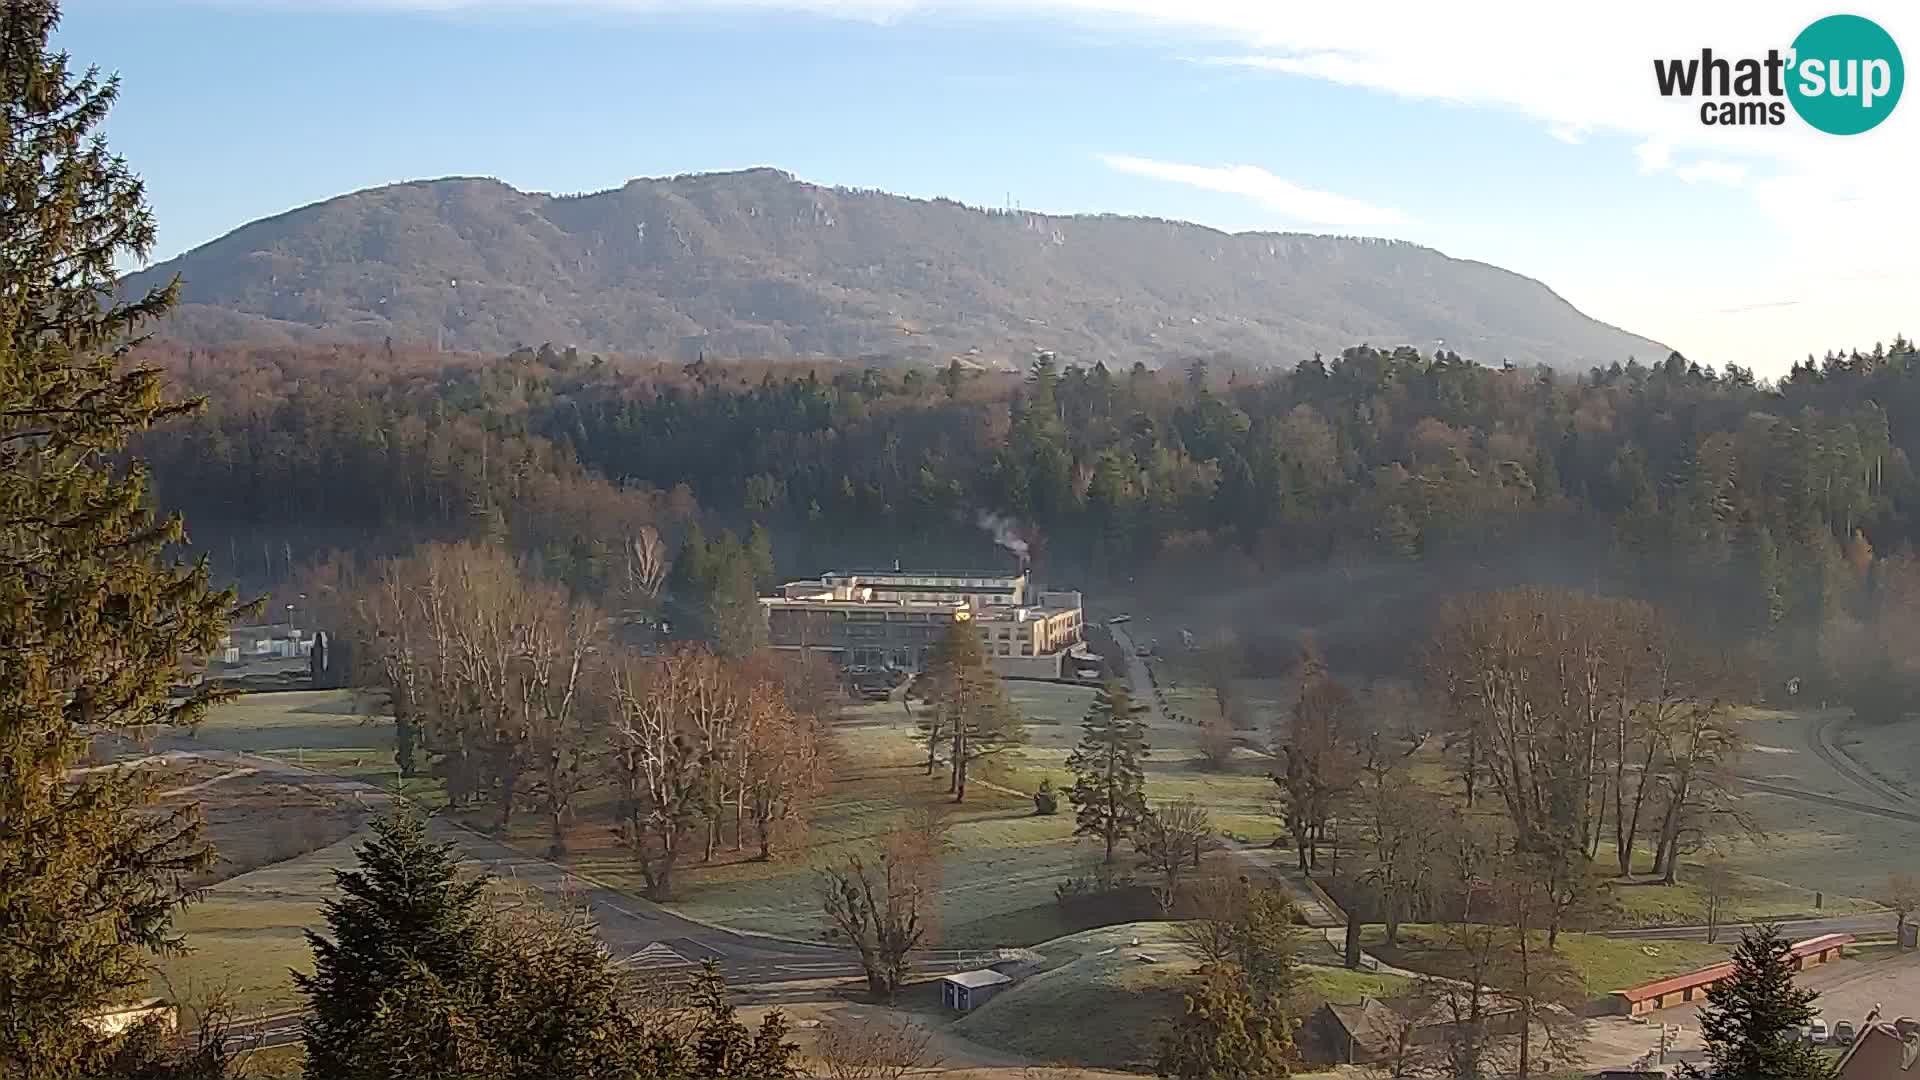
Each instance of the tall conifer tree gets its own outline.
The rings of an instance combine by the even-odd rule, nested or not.
[[[1117,843],[1131,835],[1134,828],[1147,814],[1142,761],[1149,753],[1145,723],[1139,717],[1144,708],[1134,703],[1127,687],[1119,681],[1110,681],[1100,689],[1082,724],[1084,735],[1065,763],[1076,779],[1066,795],[1076,809],[1076,834],[1098,837],[1104,845],[1104,862],[1112,863]]]
[[[1745,933],[1733,957],[1734,973],[1708,990],[1707,1003],[1700,1011],[1700,1029],[1710,1067],[1705,1072],[1688,1065],[1686,1075],[1699,1080],[1746,1080],[1763,1077],[1769,1080],[1818,1080],[1830,1072],[1814,1048],[1801,1039],[1801,1027],[1813,1020],[1816,992],[1795,985],[1789,945],[1774,926],[1761,926]]]
[[[111,1046],[78,1020],[143,988],[154,953],[176,945],[170,918],[185,899],[180,880],[210,857],[192,814],[147,811],[148,787],[135,776],[110,771],[69,778],[94,733],[111,728],[195,721],[215,695],[209,691],[171,699],[183,657],[211,651],[233,606],[233,596],[209,588],[206,565],[180,566],[168,552],[185,537],[180,519],[151,512],[144,468],[119,461],[131,435],[193,406],[166,398],[156,370],[127,364],[137,327],[167,311],[175,298],[172,285],[127,301],[114,296],[117,258],[147,256],[155,231],[140,181],[97,133],[118,93],[118,82],[94,69],[78,70],[48,43],[60,15],[54,0],[3,0],[0,4],[0,1075],[23,1080],[100,1074]]]

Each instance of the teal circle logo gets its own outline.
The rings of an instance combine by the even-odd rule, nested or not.
[[[1879,125],[1892,111],[1901,96],[1905,76],[1901,54],[1891,36],[1874,22],[1861,16],[1843,14],[1824,17],[1806,27],[1793,42],[1793,60],[1787,88],[1790,104],[1804,121],[1826,134],[1858,135]]]

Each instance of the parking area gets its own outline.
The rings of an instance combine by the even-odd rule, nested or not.
[[[1838,960],[1802,975],[1801,984],[1820,992],[1816,1007],[1830,1028],[1843,1019],[1858,1027],[1876,1004],[1884,1021],[1904,1016],[1920,1017],[1920,951],[1897,955]],[[1609,1016],[1592,1022],[1585,1063],[1591,1068],[1624,1067],[1658,1045],[1663,1024],[1679,1027],[1666,1059],[1670,1063],[1702,1060],[1697,1003],[1652,1012],[1640,1020]]]
[[[1821,993],[1814,1006],[1829,1027],[1845,1019],[1858,1027],[1873,1008],[1880,1007],[1882,1018],[1890,1021],[1901,1016],[1920,1016],[1920,951],[1871,959],[1845,958],[1804,974],[1799,983]],[[1681,1052],[1677,1059],[1688,1060],[1699,1047],[1698,1006],[1690,1004],[1649,1013],[1647,1026],[1657,1040],[1658,1024],[1680,1025],[1681,1030],[1676,1046]]]

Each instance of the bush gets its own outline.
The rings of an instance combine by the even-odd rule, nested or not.
[[[1059,799],[1058,794],[1050,778],[1043,778],[1038,789],[1033,796],[1036,816],[1048,816],[1057,814],[1059,809]]]
[[[1066,877],[1055,885],[1056,900],[1063,906],[1070,906],[1076,901],[1134,889],[1136,884],[1129,869],[1095,860],[1084,873]]]

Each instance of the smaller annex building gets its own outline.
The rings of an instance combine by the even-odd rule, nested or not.
[[[968,1012],[984,1003],[1014,981],[1009,975],[988,968],[946,975],[941,979],[942,1003],[945,1008],[960,1012]]]

